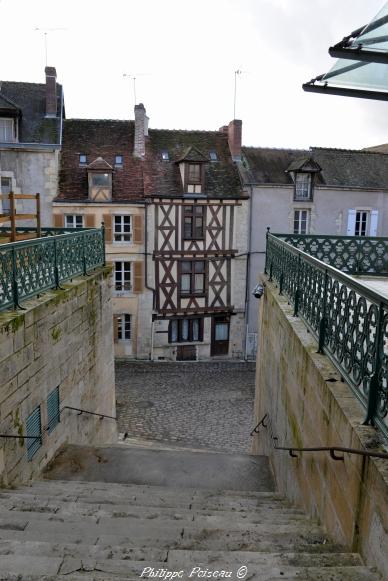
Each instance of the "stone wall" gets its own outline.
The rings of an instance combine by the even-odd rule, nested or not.
[[[59,151],[54,145],[51,149],[38,150],[37,148],[30,150],[26,147],[22,149],[13,149],[8,148],[0,152],[0,172],[1,176],[11,178],[12,189],[15,194],[31,194],[40,193],[41,219],[41,225],[45,227],[52,227],[52,202],[57,193]],[[17,206],[17,213],[35,213],[36,203],[29,200],[18,200],[16,204]],[[28,221],[18,221],[17,226],[34,226],[35,222],[30,220]]]
[[[64,285],[62,290],[47,292],[42,297],[22,303],[26,310],[0,313],[0,434],[26,435],[26,418],[39,404],[41,409],[43,444],[30,462],[27,458],[25,440],[0,439],[0,482],[4,485],[10,485],[36,477],[63,443],[96,444],[110,443],[116,440],[116,422],[112,420],[103,420],[91,415],[81,415],[69,410],[63,410],[60,423],[49,434],[46,430],[47,422],[47,395],[59,385],[60,407],[71,406],[115,416],[115,397],[110,268],[103,268],[87,277],[78,278]]]
[[[377,447],[377,451],[384,451],[381,436],[374,428],[361,425],[366,414],[346,383],[342,382],[340,377],[326,356],[317,354],[317,343],[301,320],[293,316],[292,308],[273,285],[266,281],[265,293],[261,300],[261,332],[257,374],[255,409],[255,423],[267,412],[272,422],[273,432],[279,439],[277,445],[301,447],[330,446],[336,445],[364,450]],[[259,435],[253,438],[253,453],[268,454],[272,464],[278,488],[293,502],[301,506],[324,525],[329,535],[355,552],[360,552],[368,564],[376,566],[382,572],[388,572],[388,461],[344,453],[344,461],[334,461],[327,452],[298,453],[298,458],[291,458],[287,452],[273,449],[268,429],[261,428]]]

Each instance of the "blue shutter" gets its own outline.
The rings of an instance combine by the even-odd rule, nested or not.
[[[35,436],[38,438],[34,439],[30,438],[26,440],[27,444],[27,456],[28,460],[31,460],[37,451],[42,445],[41,430],[41,415],[40,406],[38,406],[30,415],[27,419],[26,424],[26,436]]]
[[[51,433],[56,426],[60,420],[60,410],[59,403],[60,405],[59,392],[59,387],[57,387],[48,395],[47,400],[47,432]]]

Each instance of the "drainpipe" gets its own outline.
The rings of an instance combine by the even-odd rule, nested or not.
[[[145,221],[144,232],[145,256],[144,254],[145,260],[144,278],[145,288],[152,292],[152,311],[155,307],[155,289],[148,285],[148,205],[149,201],[145,199]],[[154,320],[152,320],[151,327],[151,343],[150,360],[153,361],[154,337]]]
[[[253,188],[250,184],[250,193],[249,210],[250,214],[249,218],[248,239],[248,248],[246,268],[246,285],[245,308],[245,318],[246,322],[245,329],[245,353],[244,360],[247,361],[247,350],[248,330],[249,326],[248,322],[249,316],[249,311],[251,296],[250,287],[251,283],[250,266],[250,261],[252,249],[251,247],[252,233],[252,223],[253,219],[252,215],[253,201]]]

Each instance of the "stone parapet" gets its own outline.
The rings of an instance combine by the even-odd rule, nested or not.
[[[26,458],[26,440],[0,439],[0,481],[5,486],[26,481],[39,475],[44,467],[64,443],[105,444],[114,442],[116,438],[116,423],[112,420],[101,421],[98,417],[87,415],[78,416],[76,412],[65,410],[61,413],[60,422],[52,431],[47,432],[47,396],[59,386],[60,407],[70,406],[115,416],[115,398],[111,295],[111,268],[105,267],[97,270],[88,277],[79,277],[63,285],[63,289],[46,293],[40,297],[23,303],[24,310],[0,313],[0,433],[26,436],[26,418],[40,405],[42,428],[42,445],[30,461]]]
[[[301,319],[293,316],[293,309],[275,286],[264,277],[266,286],[260,309],[260,343],[257,371],[255,418],[256,424],[266,412],[270,418],[274,435],[278,437],[278,446],[312,447],[319,446],[340,446],[364,450],[384,451],[384,444],[378,431],[370,426],[363,426],[365,412],[347,384],[341,378],[327,357],[317,353],[317,343]],[[302,506],[313,517],[318,518],[335,540],[348,546],[352,551],[360,552],[368,564],[375,566],[383,573],[388,571],[388,464],[385,460],[344,453],[344,461],[335,461],[325,452],[299,452],[297,458],[290,457],[286,451],[274,450],[268,430],[261,428],[259,434],[253,437],[253,453],[258,454],[269,454],[279,490],[293,502]]]

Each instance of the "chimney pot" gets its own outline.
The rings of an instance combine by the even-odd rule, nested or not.
[[[46,84],[46,117],[57,117],[57,92],[56,75],[56,71],[55,67],[45,66]]]

